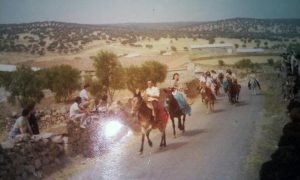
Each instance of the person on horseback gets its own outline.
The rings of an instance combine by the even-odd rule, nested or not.
[[[179,86],[179,74],[174,72],[173,77],[171,81],[171,84],[169,88],[170,89],[172,90],[172,93],[178,104],[179,105],[182,112],[182,113],[191,115],[191,109],[185,98],[183,93],[181,92],[181,88]]]
[[[158,113],[159,99],[160,94],[159,87],[158,89],[150,79],[147,83],[148,88],[147,88],[145,92],[146,94],[146,101],[148,102],[149,108],[153,109],[152,110],[152,114],[154,118],[153,120],[156,121],[160,120],[159,119],[159,111]]]
[[[248,87],[250,91],[251,87],[251,80],[253,80],[257,85],[260,90],[261,88],[259,81],[256,79],[256,76],[254,72],[255,71],[251,71],[251,74],[249,76]]]
[[[215,84],[212,76],[209,70],[208,72],[207,70],[206,75],[206,86],[211,89],[212,92],[215,97],[216,97],[215,90],[215,88],[216,84]]]

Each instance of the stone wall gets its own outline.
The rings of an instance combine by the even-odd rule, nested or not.
[[[42,178],[43,176],[43,170],[52,166],[56,166],[61,163],[61,158],[64,154],[64,145],[67,138],[61,135],[45,134],[41,134],[30,137],[29,135],[20,135],[16,137],[16,139],[8,141],[1,143],[0,150],[0,179],[21,179]]]

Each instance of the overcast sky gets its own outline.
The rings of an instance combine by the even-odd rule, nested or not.
[[[18,23],[42,21],[57,21],[81,23],[92,24],[115,23],[138,22],[167,22],[190,21],[206,21],[240,17],[265,18],[300,18],[300,0],[0,0],[0,24],[13,23]]]

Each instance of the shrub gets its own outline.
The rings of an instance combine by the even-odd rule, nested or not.
[[[225,64],[223,60],[218,60],[219,67],[220,66],[224,66]]]

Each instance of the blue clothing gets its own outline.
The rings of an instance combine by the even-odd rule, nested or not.
[[[9,133],[8,139],[14,139],[17,135],[21,134],[20,130],[17,128],[12,128],[10,132]]]
[[[227,92],[228,88],[228,82],[229,81],[225,80],[223,82],[223,87],[225,92]]]
[[[187,114],[190,116],[191,114],[191,108],[187,102],[186,101],[182,94],[178,92],[173,92],[175,93],[172,93],[178,104],[182,113]]]

